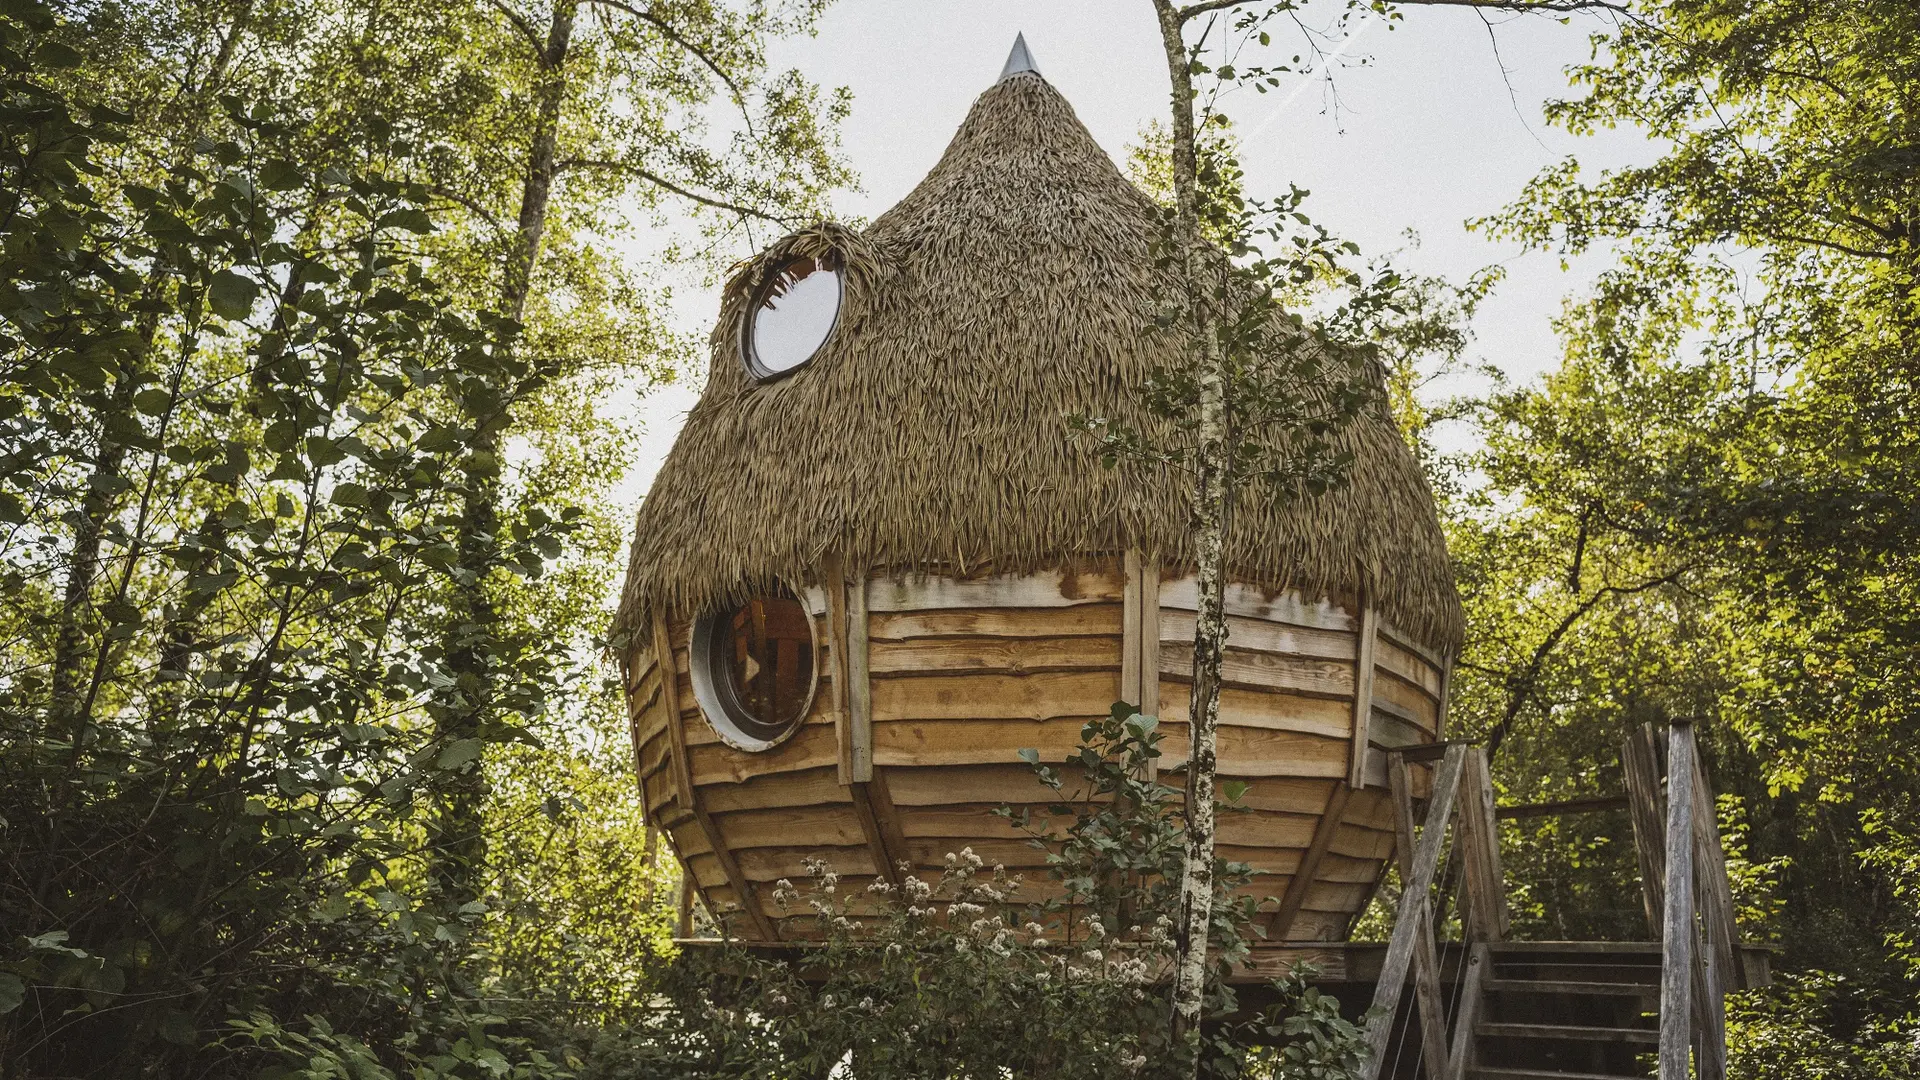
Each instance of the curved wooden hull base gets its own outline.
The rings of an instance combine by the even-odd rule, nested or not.
[[[636,766],[649,818],[663,826],[705,904],[736,935],[760,941],[808,937],[810,912],[781,910],[772,895],[775,881],[804,881],[810,858],[830,864],[855,897],[877,876],[937,875],[947,855],[964,849],[1023,874],[1027,899],[1049,895],[1043,856],[994,809],[1053,801],[1017,752],[1036,748],[1045,762],[1060,762],[1076,750],[1083,723],[1125,699],[1162,718],[1164,770],[1178,769],[1186,755],[1188,674],[1195,593],[1192,580],[1163,574],[1147,559],[1131,555],[1074,570],[1022,577],[845,579],[831,563],[805,592],[815,617],[820,685],[800,730],[774,749],[751,754],[725,744],[698,709],[688,680],[688,624],[659,624],[626,657]],[[1244,811],[1222,814],[1217,841],[1222,856],[1252,865],[1259,874],[1252,886],[1275,941],[1340,941],[1375,889],[1394,845],[1394,819],[1379,749],[1432,743],[1440,736],[1445,699],[1443,662],[1381,624],[1361,602],[1314,601],[1232,585],[1218,752],[1220,780],[1245,782]]]

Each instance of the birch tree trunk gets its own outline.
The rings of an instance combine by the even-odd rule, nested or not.
[[[1224,542],[1230,505],[1226,371],[1218,337],[1206,248],[1200,236],[1192,75],[1182,32],[1186,17],[1170,0],[1154,0],[1171,82],[1171,153],[1175,198],[1174,242],[1181,246],[1185,295],[1181,298],[1194,341],[1194,360],[1198,365],[1199,407],[1193,500],[1190,525],[1196,563],[1198,597],[1189,712],[1190,742],[1184,803],[1187,842],[1174,932],[1175,954],[1171,1030],[1177,1046],[1197,1037],[1201,1016],[1214,888],[1216,735],[1221,657],[1227,631],[1223,615]],[[1197,1075],[1199,1058],[1193,1055],[1190,1066]]]
[[[447,654],[454,681],[438,723],[442,744],[482,737],[491,712],[494,672],[490,653],[499,620],[487,583],[500,522],[500,438],[512,419],[504,404],[492,415],[482,417],[464,466],[464,494],[460,526],[456,616],[449,630]],[[515,320],[523,318],[548,218],[553,184],[558,171],[557,146],[567,88],[566,63],[572,42],[578,5],[574,0],[557,0],[544,44],[538,55],[541,82],[536,94],[532,136],[513,242],[505,257],[500,296],[502,313]],[[429,824],[434,880],[444,896],[459,904],[477,898],[486,848],[484,819],[487,785],[478,759],[468,769],[436,772],[435,806]],[[499,342],[502,353],[512,350],[514,341]]]

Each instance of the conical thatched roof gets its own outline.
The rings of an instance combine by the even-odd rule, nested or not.
[[[860,233],[827,224],[784,239],[738,270],[726,290],[707,385],[638,514],[621,620],[631,626],[657,609],[683,616],[769,580],[813,581],[823,555],[838,554],[853,569],[1026,572],[1139,547],[1176,566],[1187,561],[1189,483],[1177,476],[1145,477],[1107,469],[1066,424],[1069,414],[1138,417],[1131,389],[1171,353],[1167,337],[1154,329],[1156,208],[1115,167],[1057,92],[1035,72],[1006,77],[980,97],[941,160],[913,192]],[[1461,634],[1461,613],[1430,491],[1391,420],[1380,410],[1355,422],[1346,437],[1357,456],[1349,486],[1280,511],[1249,493],[1237,503],[1229,555],[1236,580],[1349,598],[1364,587],[1387,619],[1432,648],[1451,653]],[[782,380],[756,385],[740,361],[740,318],[763,274],[797,255],[834,252],[846,267],[845,298],[837,330],[809,365]]]

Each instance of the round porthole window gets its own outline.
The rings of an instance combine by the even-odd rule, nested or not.
[[[788,261],[762,283],[747,314],[742,336],[745,363],[752,376],[763,381],[784,375],[807,363],[826,342],[836,325],[843,298],[843,281],[839,269],[825,260],[808,257]]]
[[[810,706],[817,682],[813,618],[803,604],[786,589],[754,596],[742,604],[708,613],[695,621],[691,646],[691,679],[697,701],[722,740],[740,749],[759,752],[776,746],[798,729]]]

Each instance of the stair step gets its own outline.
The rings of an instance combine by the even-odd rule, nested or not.
[[[1485,981],[1484,988],[1492,992],[1518,992],[1567,995],[1657,997],[1659,990],[1657,985],[1652,983],[1545,980],[1539,979],[1494,978]]]
[[[1660,1033],[1655,1029],[1596,1027],[1569,1025],[1482,1022],[1475,1026],[1476,1035],[1485,1037],[1596,1041],[1658,1045]]]
[[[1554,1072],[1549,1068],[1496,1068],[1476,1067],[1467,1069],[1467,1076],[1473,1080],[1627,1080],[1618,1072]],[[1635,1072],[1629,1076],[1643,1076]]]
[[[1492,1067],[1474,1067],[1469,1072],[1470,1080],[1623,1080],[1621,1074],[1605,1074],[1565,1072],[1522,1068]],[[1631,1074],[1636,1077],[1641,1074]]]

